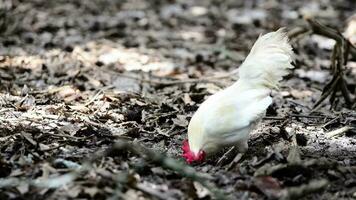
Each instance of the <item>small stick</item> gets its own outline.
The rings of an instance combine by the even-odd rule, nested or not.
[[[342,135],[343,134],[350,130],[354,129],[353,128],[349,126],[346,126],[342,127],[338,129],[331,131],[325,134],[326,136],[326,137],[330,138]]]
[[[340,118],[342,116],[338,116],[334,118],[329,121],[322,126],[324,128],[332,123]]]
[[[235,148],[235,146],[232,146],[228,151],[224,153],[222,157],[217,161],[216,165],[219,166],[221,166],[225,163],[223,163],[226,159],[230,158],[229,157],[230,152],[233,152]]]
[[[114,85],[109,85],[107,86],[106,86],[102,88],[88,101],[84,104],[84,106],[88,106],[96,100],[97,100],[101,93],[104,93],[104,91],[110,89],[114,88]]]
[[[242,153],[238,153],[233,160],[228,166],[226,169],[229,171],[241,160],[244,154]]]
[[[288,38],[292,39],[304,34],[310,31],[309,30],[307,27],[297,27],[291,30],[287,33]]]
[[[214,76],[203,78],[193,78],[178,80],[173,80],[169,81],[165,80],[158,81],[160,80],[154,80],[141,78],[134,76],[129,75],[127,74],[123,74],[115,71],[105,70],[104,71],[112,73],[115,73],[116,75],[131,79],[134,79],[143,82],[154,84],[167,86],[172,85],[190,83],[212,83],[216,84],[221,85],[221,81],[218,79],[223,79],[231,77],[235,75],[236,76],[238,76],[238,69],[236,69],[226,74],[218,76]]]
[[[314,180],[306,184],[300,185],[302,186],[297,186],[286,188],[283,192],[280,198],[280,199],[285,200],[289,200],[300,199],[305,196],[312,193],[318,192],[326,188],[329,183],[328,182],[326,179],[323,179],[319,180]]]
[[[343,79],[341,79],[341,91],[345,100],[348,105],[352,105],[353,101],[351,97],[351,95],[347,88],[346,81]]]
[[[330,95],[337,85],[341,77],[339,76],[337,76],[337,77],[333,82],[330,87],[320,98],[314,105],[313,107],[314,107],[312,111],[309,113],[312,113],[319,109],[320,108],[319,105],[321,105],[322,102]]]
[[[329,116],[320,115],[320,116],[315,115],[311,115],[295,114],[288,114],[290,115],[282,116],[266,116],[262,118],[265,120],[284,120],[291,117],[308,118],[333,118]]]

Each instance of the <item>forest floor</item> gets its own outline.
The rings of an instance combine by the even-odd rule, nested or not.
[[[320,36],[308,35],[290,40],[296,52],[295,68],[283,81],[280,90],[272,93],[274,102],[267,111],[267,115],[249,141],[249,151],[242,156],[216,164],[223,152],[203,163],[191,166],[197,171],[192,175],[191,170],[182,159],[181,143],[186,137],[188,122],[200,103],[210,95],[230,85],[238,78],[234,75],[226,76],[240,65],[259,35],[285,26],[288,30],[307,24],[302,16],[313,16],[322,23],[337,30],[344,31],[356,5],[355,1],[260,1],[220,1],[216,0],[202,1],[175,0],[169,1],[133,1],[95,0],[90,1],[0,0],[0,199],[210,199],[224,196],[228,199],[337,199],[356,199],[356,131],[352,127],[356,125],[356,108],[348,108],[343,98],[337,93],[334,109],[330,109],[330,103],[327,99],[314,111],[313,106],[319,99],[323,89],[332,78],[330,56],[335,41]],[[349,91],[356,92],[356,60],[350,60],[345,67],[345,77]],[[339,135],[331,136],[335,130],[339,131]]]

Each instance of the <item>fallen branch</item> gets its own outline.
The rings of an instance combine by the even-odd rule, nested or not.
[[[310,18],[306,18],[307,21],[312,29],[313,33],[326,37],[330,38],[335,40],[336,42],[334,49],[331,64],[332,62],[332,69],[334,77],[332,84],[330,84],[330,88],[324,94],[330,95],[332,91],[340,90],[344,98],[347,105],[351,107],[354,101],[351,94],[348,90],[346,86],[345,80],[343,76],[344,67],[347,63],[349,54],[353,51],[349,51],[356,48],[345,38],[344,38],[342,34],[335,30],[331,28],[325,26]],[[329,84],[324,88],[328,89]],[[314,107],[318,107],[317,103]]]
[[[290,31],[288,34],[291,38],[295,38],[301,35],[304,35],[309,32],[329,38],[333,39],[336,42],[332,52],[331,59],[331,70],[334,76],[332,80],[324,87],[322,95],[318,101],[314,105],[313,112],[319,109],[321,104],[326,98],[330,96],[330,102],[333,106],[337,91],[340,91],[345,100],[346,105],[350,108],[356,103],[356,98],[353,98],[353,96],[348,89],[346,82],[344,78],[344,67],[347,63],[350,54],[356,58],[356,48],[339,32],[333,29],[323,25],[311,18],[305,18],[309,25],[309,28],[305,27],[298,27]]]
[[[224,193],[223,193],[213,184],[209,182],[210,176],[202,174],[198,172],[193,168],[165,155],[150,149],[142,146],[136,143],[120,140],[111,147],[111,148],[104,152],[97,153],[89,158],[92,158],[86,161],[81,165],[75,167],[72,172],[49,179],[36,179],[4,178],[0,178],[0,189],[3,188],[16,187],[21,185],[26,184],[30,185],[34,187],[45,188],[57,188],[62,187],[72,182],[76,179],[82,174],[87,172],[93,169],[93,163],[97,160],[110,154],[117,151],[128,151],[133,153],[164,168],[171,170],[177,173],[182,176],[190,179],[199,183],[210,191],[215,198],[221,200],[227,199]],[[144,190],[145,193],[149,193],[153,194],[153,191],[147,189],[142,187],[142,185],[137,185],[136,189]],[[157,197],[156,192],[154,195]]]
[[[186,177],[194,181],[198,182],[210,191],[216,199],[227,199],[226,196],[211,183],[208,181],[209,177],[200,173],[196,171],[192,168],[176,160],[165,155],[150,149],[142,146],[136,143],[131,142],[122,140],[120,140],[111,147],[104,155],[108,155],[114,152],[118,151],[122,152],[123,151],[128,151],[133,153],[137,155],[162,167],[173,171],[177,173],[182,176]],[[92,161],[102,157],[102,154],[97,154],[99,155],[94,156]]]

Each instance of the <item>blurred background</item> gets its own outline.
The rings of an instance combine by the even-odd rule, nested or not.
[[[0,0],[0,56],[11,56],[12,65],[19,65],[23,68],[31,68],[36,71],[42,70],[43,66],[47,66],[52,76],[57,73],[64,74],[75,73],[79,66],[88,70],[110,65],[115,70],[134,70],[153,71],[155,75],[172,75],[186,77],[199,77],[203,74],[209,73],[211,68],[218,72],[235,69],[242,60],[259,34],[285,27],[289,30],[305,23],[302,17],[311,16],[343,32],[347,28],[348,20],[355,12],[355,2],[351,0],[337,0],[279,1],[275,0],[257,1],[220,1],[216,0],[196,1],[142,1],[138,0],[126,1],[102,0],[87,1],[71,0],[48,1],[34,0],[25,1],[15,0]],[[330,40],[317,37],[307,41],[310,51],[304,56],[313,56],[322,52],[313,52],[313,45],[317,45],[322,48],[330,48]],[[303,65],[311,65],[308,60],[300,59]],[[53,77],[52,81],[56,81],[57,77]],[[38,82],[36,88],[42,85]],[[316,65],[323,65],[317,61]],[[66,60],[66,64],[60,63]]]

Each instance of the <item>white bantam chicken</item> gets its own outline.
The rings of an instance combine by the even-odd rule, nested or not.
[[[278,84],[282,77],[288,74],[288,69],[293,68],[291,62],[293,62],[293,53],[291,45],[288,42],[288,38],[283,28],[273,32],[268,33],[259,37],[253,46],[249,54],[239,69],[239,80],[235,83],[227,88],[214,94],[204,101],[193,116],[188,127],[188,140],[183,141],[183,156],[188,163],[203,161],[206,155],[211,155],[216,152],[227,146],[236,146],[239,152],[245,152],[248,147],[247,143],[250,133],[264,116],[267,108],[272,103],[272,99],[270,95],[272,89],[278,88]]]

